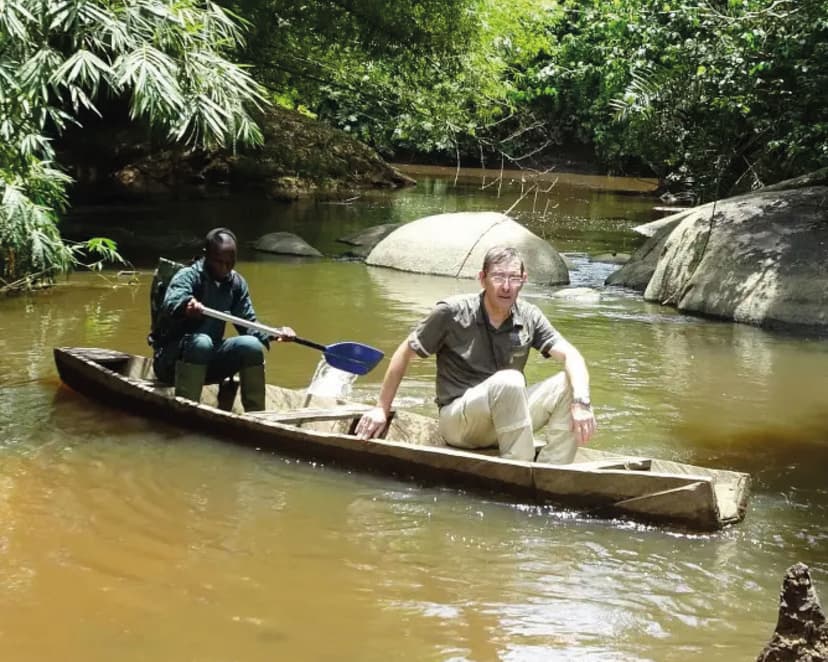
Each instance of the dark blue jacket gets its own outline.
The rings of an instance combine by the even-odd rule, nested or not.
[[[217,346],[223,340],[225,329],[225,322],[204,316],[198,319],[189,319],[184,316],[184,309],[188,301],[193,297],[206,306],[251,321],[257,321],[245,279],[234,269],[223,282],[216,282],[208,275],[203,257],[190,266],[181,269],[172,277],[158,315],[168,318],[170,332],[164,339],[163,345],[168,346],[179,342],[185,334],[202,333],[209,335]],[[237,333],[256,336],[266,347],[269,347],[269,338],[266,334],[236,325]]]

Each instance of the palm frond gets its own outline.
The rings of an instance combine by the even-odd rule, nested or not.
[[[55,166],[52,139],[72,123],[77,124],[80,111],[98,112],[95,101],[106,92],[129,95],[131,118],[141,117],[169,132],[174,138],[199,146],[217,147],[241,142],[260,143],[263,136],[248,112],[267,103],[264,92],[244,68],[221,56],[243,42],[242,20],[211,0],[116,0],[0,0],[0,223],[0,264],[4,277],[20,278],[35,271],[46,278],[77,263],[74,250],[61,240],[56,224],[58,212],[67,207],[66,189],[71,179]],[[114,246],[100,240],[84,249],[111,258],[118,253]]]
[[[27,40],[29,36],[27,24],[35,21],[33,14],[28,10],[24,4],[16,2],[2,2],[0,5],[0,33],[7,33],[11,39]]]
[[[146,117],[153,120],[166,122],[184,110],[184,100],[177,80],[178,72],[178,64],[174,59],[146,43],[116,60],[113,67],[117,75],[118,86],[132,89],[131,113],[133,117]]]
[[[622,96],[612,100],[609,105],[616,111],[616,119],[620,121],[628,119],[633,116],[640,116],[649,117],[653,111],[654,103],[659,97],[659,88],[651,71],[636,71],[631,73],[631,79]]]
[[[93,93],[97,91],[101,83],[112,79],[113,73],[109,64],[93,53],[86,50],[78,50],[57,67],[50,77],[50,82],[54,85],[79,86],[88,87]]]

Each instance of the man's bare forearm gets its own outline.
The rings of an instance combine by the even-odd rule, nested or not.
[[[549,352],[549,355],[564,362],[564,370],[569,380],[572,390],[574,399],[589,399],[590,393],[590,385],[588,368],[582,355],[572,344],[562,338]]]
[[[377,403],[387,414],[390,412],[392,404],[410,362],[414,355],[414,353],[408,345],[407,341],[403,341],[398,347],[393,354],[383,379]]]
[[[578,350],[572,347],[572,351],[568,352],[565,360],[564,369],[568,376],[572,389],[574,399],[584,399],[588,400],[590,397],[590,386],[589,375],[585,360]]]

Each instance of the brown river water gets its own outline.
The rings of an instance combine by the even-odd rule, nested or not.
[[[100,346],[145,354],[151,265],[159,255],[183,258],[192,253],[191,240],[217,224],[233,227],[243,245],[238,268],[248,279],[259,318],[273,325],[290,324],[303,336],[325,343],[355,339],[391,352],[419,317],[442,295],[475,289],[475,282],[405,274],[338,259],[304,260],[257,256],[244,243],[268,231],[292,230],[331,257],[348,248],[335,238],[377,223],[408,221],[435,212],[509,209],[528,186],[516,172],[485,188],[479,172],[418,169],[419,187],[403,191],[366,193],[346,204],[309,200],[289,205],[245,197],[81,209],[66,226],[66,232],[114,235],[140,273],[134,284],[109,272],[75,274],[57,289],[0,302],[0,660],[135,661],[406,660],[753,660],[774,629],[782,574],[795,561],[809,564],[823,600],[828,593],[828,341],[685,316],[643,301],[638,294],[601,285],[614,266],[587,258],[608,251],[629,252],[642,242],[629,228],[654,217],[650,182],[561,175],[550,191],[525,196],[511,213],[571,257],[573,284],[595,287],[593,300],[555,299],[550,290],[530,283],[523,295],[538,304],[589,360],[600,427],[594,447],[746,471],[754,477],[747,520],[714,535],[691,535],[615,521],[589,520],[567,511],[533,507],[259,452],[104,407],[61,386],[52,361],[53,346]],[[278,345],[268,355],[268,379],[292,387],[306,386],[320,356],[301,346]],[[434,363],[419,360],[404,381],[398,405],[432,412]],[[369,401],[375,396],[386,363],[356,382],[355,397]],[[531,382],[556,368],[536,357],[526,368]]]

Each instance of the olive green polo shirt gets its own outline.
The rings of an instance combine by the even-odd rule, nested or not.
[[[490,324],[483,305],[483,293],[454,296],[438,302],[434,309],[408,336],[408,346],[421,358],[436,354],[436,403],[441,407],[449,403],[499,370],[513,369],[523,372],[531,346],[546,355],[561,337],[537,306],[519,299],[513,306],[511,316],[496,331]]]

